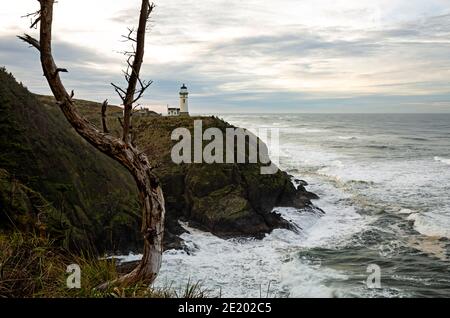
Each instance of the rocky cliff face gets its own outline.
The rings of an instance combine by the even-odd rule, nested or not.
[[[9,120],[0,121],[1,138],[0,146],[7,150],[0,158],[0,168],[3,168],[4,182],[12,175],[25,187],[49,203],[52,216],[59,215],[62,221],[50,223],[46,230],[71,246],[78,247],[93,246],[99,251],[123,252],[140,249],[140,218],[137,203],[137,192],[131,178],[123,168],[81,140],[69,126],[50,97],[32,95],[4,71],[0,71],[2,86],[0,93],[0,111],[8,115]],[[184,220],[194,226],[223,237],[248,236],[260,237],[276,228],[290,228],[289,223],[271,210],[278,206],[309,207],[315,195],[307,191],[302,185],[294,186],[289,175],[281,171],[273,175],[261,175],[259,164],[185,164],[177,165],[171,161],[170,153],[174,142],[169,139],[174,128],[184,127],[192,131],[194,119],[202,119],[204,129],[212,127],[224,130],[231,125],[215,117],[195,118],[170,118],[155,116],[138,116],[134,121],[138,147],[147,153],[162,181],[167,204],[166,233],[166,248],[177,248],[183,246],[179,236],[184,231],[177,221]],[[100,104],[79,100],[78,107],[89,119],[100,126]],[[122,111],[117,107],[110,107],[108,120],[111,132],[118,131],[118,117]],[[0,215],[0,229],[6,229],[11,225],[5,215]],[[24,211],[9,207],[9,213],[23,215]],[[12,193],[5,193],[7,186],[0,188],[5,198]]]
[[[290,206],[300,208],[311,206],[311,199],[317,198],[314,194],[310,193],[301,185],[297,187],[292,184],[291,177],[287,173],[280,171],[272,175],[261,175],[261,164],[184,164],[178,165],[173,163],[170,154],[175,142],[171,141],[170,137],[173,130],[180,127],[186,128],[193,133],[195,120],[202,120],[203,131],[209,128],[218,128],[225,133],[226,128],[233,128],[231,125],[215,117],[179,118],[168,118],[160,117],[154,118],[141,119],[135,122],[138,133],[137,142],[141,149],[145,150],[156,168],[156,172],[160,177],[162,181],[167,203],[168,223],[168,231],[178,233],[180,229],[177,222],[172,222],[180,219],[187,221],[192,225],[222,237],[249,236],[260,237],[276,228],[290,228],[290,224],[279,215],[271,212],[275,207],[284,206]]]

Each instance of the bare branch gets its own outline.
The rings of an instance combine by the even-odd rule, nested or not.
[[[40,13],[41,15],[41,10],[38,10],[38,11],[31,13],[28,14],[24,16],[21,17],[23,18],[27,18],[32,17],[31,20],[31,24],[30,29],[33,28],[37,27],[37,25],[40,21],[41,20]],[[34,18],[34,22],[33,20]]]
[[[123,102],[124,102],[126,93],[122,88],[117,85],[116,85],[113,83],[111,83],[111,84],[114,88],[117,93]]]
[[[143,95],[148,88],[152,85],[153,81],[151,81],[147,83],[142,83],[139,79],[141,87],[141,88],[138,92],[138,96],[133,100],[133,104],[139,100]]]
[[[37,11],[27,14],[23,16],[20,17],[22,18],[35,17],[39,15],[40,15],[41,10],[37,10]]]
[[[39,18],[35,19],[34,23],[33,21],[30,27],[31,28],[37,27],[37,24],[40,22],[41,18],[42,17],[37,17]]]
[[[54,73],[54,77],[56,77],[60,72],[64,73],[68,73],[68,70],[64,68],[57,68]]]
[[[18,38],[27,43],[31,46],[35,48],[39,51],[41,50],[40,46],[40,42],[34,38],[27,34],[22,35],[24,36],[17,36]]]
[[[125,55],[129,55],[127,62],[127,70],[128,86],[124,100],[124,117],[123,134],[122,138],[125,143],[129,142],[130,135],[131,117],[134,103],[141,98],[146,89],[151,85],[147,83],[144,85],[140,80],[140,72],[143,61],[145,44],[145,39],[147,28],[147,23],[155,5],[150,3],[148,0],[143,0],[142,3],[138,27],[135,40],[132,45],[132,52],[125,52]],[[136,89],[138,82],[140,83],[141,89],[137,93]],[[139,96],[135,97],[136,92]],[[130,62],[132,58],[134,62]]]
[[[132,36],[135,31],[135,29],[133,28],[128,28],[129,33],[127,34],[129,35],[122,35],[122,37],[126,40],[124,41],[128,41],[137,42],[137,39],[132,37]]]

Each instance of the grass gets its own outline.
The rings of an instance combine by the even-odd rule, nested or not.
[[[113,287],[105,291],[99,291],[94,288],[105,282],[117,278],[118,274],[114,260],[103,260],[89,254],[81,255],[74,255],[63,249],[57,247],[47,239],[19,232],[9,234],[0,234],[0,298],[206,298],[207,294],[200,283],[193,284],[189,283],[184,288],[175,288],[171,286],[160,288],[153,288],[141,283],[131,287],[123,288]],[[66,282],[69,274],[65,272],[69,264],[78,264],[81,269],[81,289],[68,289]]]

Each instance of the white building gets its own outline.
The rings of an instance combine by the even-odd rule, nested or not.
[[[185,84],[182,85],[180,92],[180,115],[183,116],[189,116],[189,107],[188,96],[189,94],[187,88]]]
[[[180,107],[178,108],[167,106],[168,108],[168,116],[170,117],[183,116],[189,116],[189,104],[188,99],[189,94],[187,88],[185,84],[184,83],[180,90]]]
[[[173,117],[180,116],[180,108],[178,108],[170,107],[168,104],[167,108],[168,106],[168,115],[169,117]]]

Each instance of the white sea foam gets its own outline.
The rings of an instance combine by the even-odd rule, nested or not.
[[[349,163],[345,164],[338,160],[333,162],[329,163],[329,166],[322,168],[317,171],[318,174],[329,178],[341,184],[344,184],[354,182],[372,184],[379,182],[382,176],[378,175],[373,171],[369,168],[362,166],[357,167],[355,163]]]
[[[315,203],[327,213],[322,216],[309,212],[298,213],[296,209],[282,208],[277,210],[286,219],[297,225],[301,230],[297,233],[285,230],[275,230],[263,240],[224,240],[207,233],[192,229],[183,236],[189,251],[168,251],[164,254],[162,271],[157,281],[158,286],[183,286],[189,279],[193,282],[201,281],[215,295],[234,297],[287,296],[296,297],[323,297],[372,296],[395,297],[406,294],[394,288],[390,288],[379,291],[368,291],[359,285],[343,283],[353,275],[342,270],[332,269],[299,257],[300,252],[306,252],[319,248],[336,251],[335,255],[329,254],[338,261],[340,248],[352,243],[356,234],[363,233],[373,227],[372,222],[386,214],[394,213],[399,221],[386,226],[383,230],[389,230],[389,235],[404,236],[407,215],[413,227],[422,235],[416,235],[421,242],[442,237],[450,237],[450,206],[449,191],[450,169],[443,169],[443,165],[436,163],[450,164],[450,159],[435,156],[436,162],[430,160],[429,155],[416,157],[416,150],[407,149],[403,154],[395,153],[389,158],[390,151],[396,150],[379,147],[368,150],[364,147],[333,148],[333,139],[346,140],[369,138],[378,141],[379,133],[364,135],[367,131],[347,126],[343,132],[331,125],[335,131],[321,129],[322,124],[299,127],[289,127],[293,118],[287,117],[285,128],[283,118],[238,116],[229,121],[233,124],[252,129],[256,132],[259,126],[280,126],[282,168],[299,172],[295,177],[309,181],[308,190],[318,194],[322,199]],[[422,243],[418,246],[431,255],[439,255],[441,251]],[[370,216],[372,212],[370,204],[377,206],[375,216]],[[139,256],[132,255],[127,258],[134,260]],[[368,213],[357,213],[367,208]],[[382,141],[390,136],[384,135]],[[345,143],[336,141],[335,145]]]
[[[281,253],[289,245],[288,241],[289,233],[282,234],[283,240],[276,239],[277,233],[272,237],[261,241],[251,240],[223,240],[212,235],[189,228],[190,234],[184,234],[182,237],[189,246],[189,253],[182,251],[173,251],[165,253],[161,273],[155,285],[165,286],[176,284],[185,284],[189,281],[194,282],[201,282],[203,287],[208,289],[213,296],[220,295],[224,297],[260,297],[262,292],[264,296],[280,296],[282,290],[280,285],[281,279],[280,269],[283,263],[289,256],[289,252]]]
[[[362,231],[373,219],[367,216],[362,217],[351,203],[352,194],[335,187],[333,184],[325,184],[320,181],[318,183],[312,182],[309,187],[309,190],[319,194],[326,193],[326,195],[322,195],[320,200],[315,203],[327,213],[313,226],[304,228],[304,233],[306,237],[302,246],[311,247],[335,248],[347,244],[352,235]],[[301,227],[304,221],[298,220]]]
[[[450,238],[450,215],[441,214],[433,213],[417,213],[409,215],[408,220],[414,222],[414,226],[415,230],[423,235],[431,237],[443,237]]]
[[[296,232],[281,229],[275,230],[263,240],[243,239],[224,240],[203,232],[185,226],[190,233],[182,236],[188,246],[189,252],[181,251],[169,251],[164,254],[162,270],[156,284],[157,286],[182,285],[188,282],[200,282],[214,295],[220,294],[224,297],[266,297],[269,287],[269,296],[312,297],[326,297],[345,296],[347,292],[335,287],[326,287],[325,280],[339,281],[347,279],[346,273],[303,262],[297,255],[300,250],[318,247],[335,247],[346,244],[349,237],[362,229],[369,220],[356,213],[355,209],[337,202],[348,196],[337,189],[328,189],[334,193],[316,203],[328,213],[324,215],[311,211],[302,211],[292,208],[277,208],[276,212],[280,213],[284,218],[297,226],[300,231]]]
[[[290,134],[318,134],[323,133],[330,132],[330,131],[323,129],[314,128],[296,127],[284,127],[286,128],[281,128],[281,133]]]
[[[346,194],[337,192],[335,195],[319,201],[318,205],[326,209],[328,213],[322,216],[318,213],[307,211],[300,212],[292,208],[280,208],[276,209],[283,217],[301,228],[298,233],[286,230],[275,230],[263,240],[224,240],[198,230],[187,228],[190,233],[182,236],[189,248],[189,253],[182,251],[169,251],[164,254],[162,271],[157,281],[156,286],[168,286],[175,282],[182,285],[189,281],[194,282],[201,281],[205,287],[214,294],[220,294],[225,297],[265,297],[269,287],[269,296],[312,297],[334,297],[339,292],[338,288],[325,287],[325,281],[330,279],[336,281],[346,279],[345,273],[315,265],[311,266],[298,258],[298,251],[305,248],[338,246],[345,243],[348,237],[362,228],[366,221],[350,207],[334,204]],[[345,291],[340,291],[341,295],[345,295]]]
[[[358,139],[357,137],[353,136],[338,136],[338,139],[343,140],[354,140]]]
[[[324,281],[344,281],[348,279],[348,277],[345,273],[335,270],[327,268],[323,268],[319,265],[306,264],[299,260],[283,264],[281,278],[282,280],[281,285],[289,292],[288,296],[294,298],[333,298],[337,296],[339,292],[339,289],[326,285]],[[343,292],[341,296],[346,296]]]
[[[170,251],[165,253],[161,273],[155,286],[163,286],[175,285],[182,286],[190,281],[199,282],[214,296],[220,295],[224,297],[278,297],[291,295],[291,286],[286,283],[295,278],[305,279],[304,284],[309,281],[301,270],[292,271],[288,264],[294,261],[304,236],[287,230],[276,230],[262,241],[254,240],[223,240],[210,234],[191,229],[187,229],[191,232],[182,236],[189,247],[189,253],[182,251]],[[309,289],[314,289],[316,284],[320,281],[321,273],[317,272],[314,279],[308,282],[312,285],[302,285]],[[311,219],[310,223],[315,223]]]
[[[446,158],[444,158],[436,156],[435,158],[434,156],[434,160],[445,164],[450,165],[450,159]]]
[[[411,209],[405,208],[400,208],[398,211],[399,214],[409,215],[417,213],[417,211]]]
[[[318,147],[314,147],[306,145],[297,145],[293,142],[286,142],[281,145],[280,149],[283,153],[289,160],[284,159],[280,160],[285,163],[286,168],[293,167],[299,168],[306,167],[315,167],[319,168],[328,166],[334,164],[338,163],[342,164],[344,159],[346,159],[346,156],[322,149]]]

